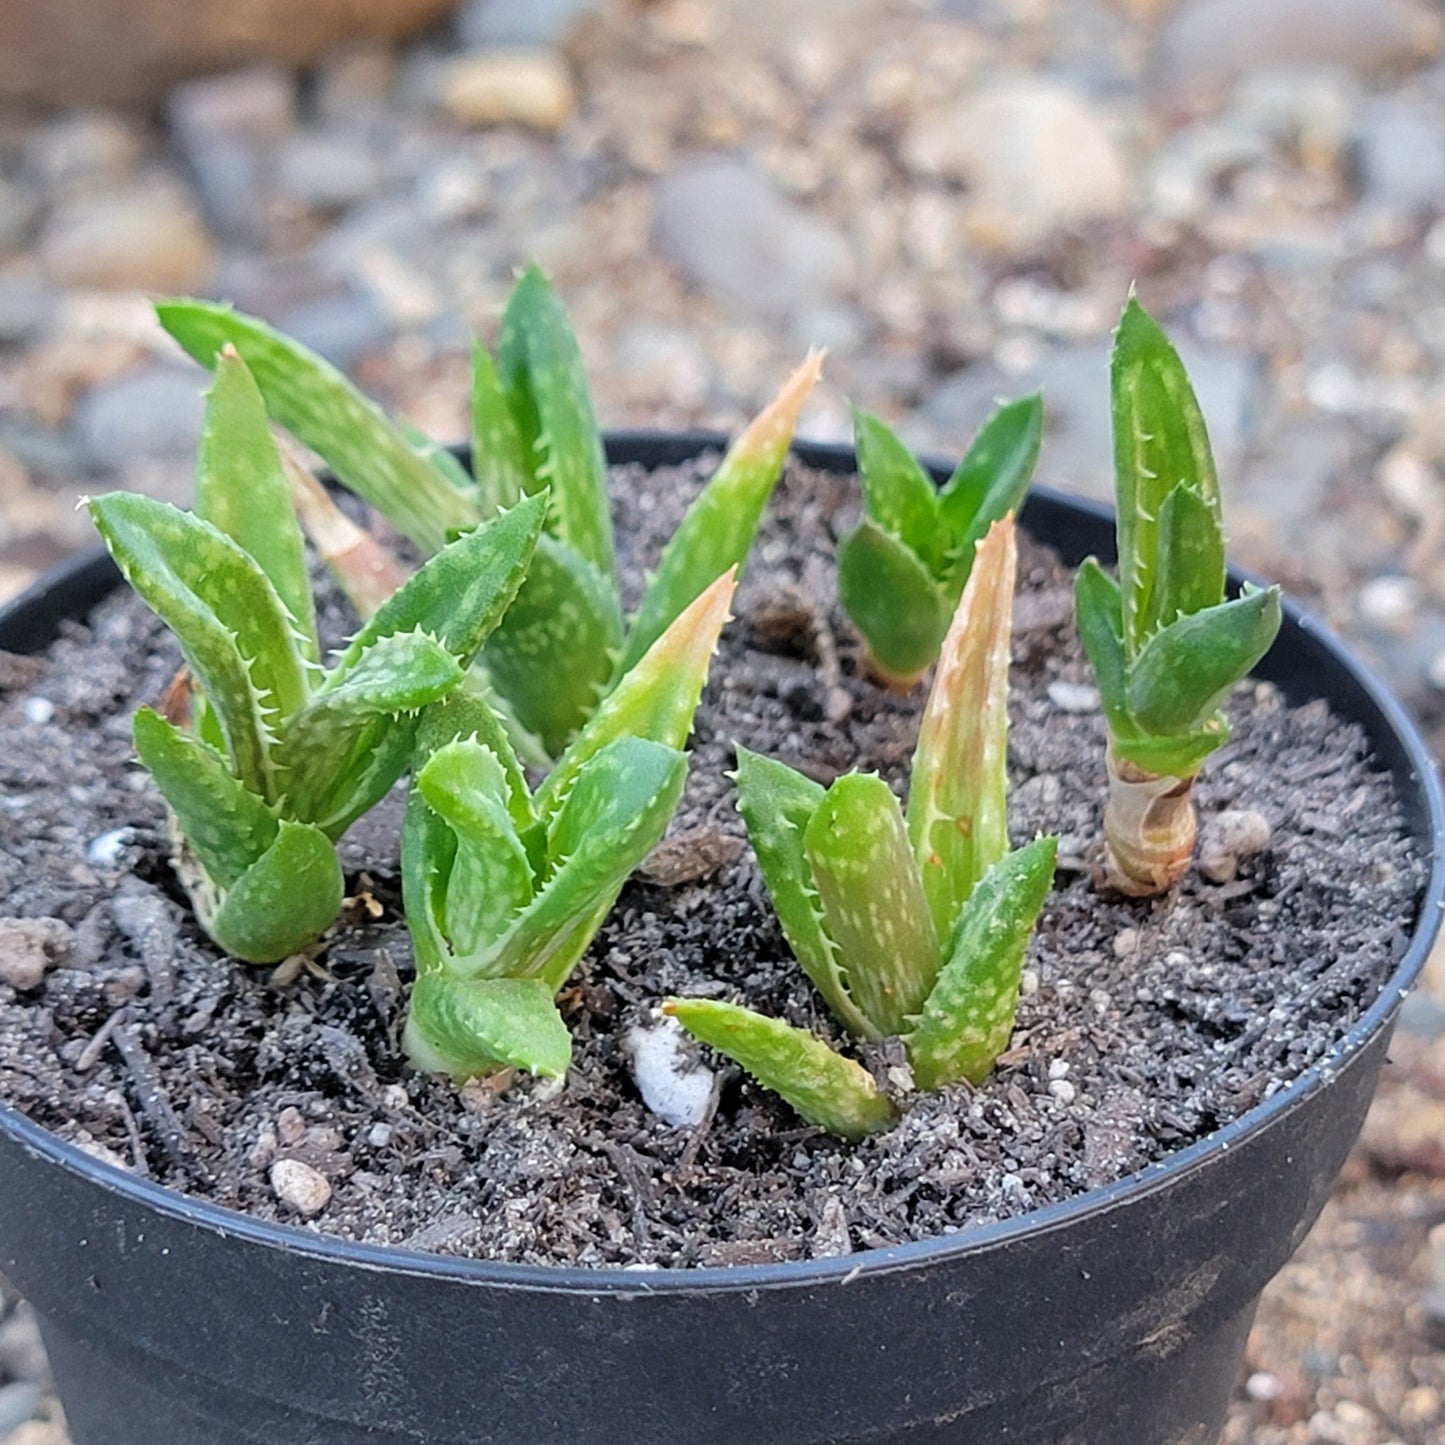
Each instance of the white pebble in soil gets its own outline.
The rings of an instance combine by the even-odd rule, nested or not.
[[[332,1193],[331,1186],[325,1177],[312,1167],[299,1160],[291,1159],[280,1159],[273,1164],[270,1174],[272,1188],[278,1200],[306,1218],[310,1218],[321,1212],[330,1201]]]
[[[654,1023],[634,1025],[627,1033],[623,1046],[631,1062],[633,1077],[643,1101],[652,1112],[674,1127],[696,1127],[707,1115],[716,1081],[714,1071],[688,1058],[688,1035],[674,1019],[660,1016]]]

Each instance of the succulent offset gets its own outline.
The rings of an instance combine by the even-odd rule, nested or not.
[[[1219,486],[1204,420],[1180,358],[1160,328],[1131,295],[1119,324],[1111,364],[1119,565],[1117,583],[1090,557],[1076,577],[1077,614],[1084,645],[1095,671],[1108,726],[1109,794],[1105,812],[1106,876],[1112,887],[1136,897],[1161,892],[1179,880],[1189,869],[1197,829],[1191,787],[1206,757],[1229,738],[1229,726],[1218,704],[1267,652],[1282,621],[1279,589],[1245,586],[1240,596],[1225,601],[1226,576]]]
[[[1025,950],[1053,876],[1056,840],[1049,836],[1009,853],[1006,823],[1007,669],[1016,560],[1012,517],[994,523],[978,546],[976,561],[945,640],[920,730],[906,815],[888,785],[876,775],[849,773],[826,790],[783,764],[739,749],[739,805],[786,938],[804,970],[844,1029],[862,1039],[901,1035],[917,1087],[931,1090],[963,1078],[977,1084],[987,1075],[1011,1035]],[[815,1124],[852,1139],[890,1125],[898,1111],[867,1070],[801,1029],[727,1002],[672,998],[665,1007],[696,1037],[726,1053]]]
[[[408,764],[421,709],[455,687],[516,594],[540,534],[547,499],[527,499],[487,526],[472,529],[448,545],[376,611],[329,669],[323,669],[300,532],[260,392],[242,359],[229,348],[218,355],[202,438],[195,514],[134,494],[110,493],[89,502],[95,524],[127,580],[175,634],[187,668],[182,687],[173,688],[167,715],[142,707],[133,722],[138,753],[169,805],[177,835],[177,865],[203,926],[221,948],[249,962],[274,962],[312,943],[333,922],[344,892],[333,841],[386,793]]]
[[[838,547],[839,599],[866,643],[870,670],[890,687],[905,692],[921,679],[937,656],[974,562],[975,548],[993,523],[1020,507],[1036,463],[1042,438],[1042,400],[1036,395],[1000,406],[978,434],[964,458],[941,489],[886,424],[861,408],[854,409],[855,443],[865,505],[864,519]]]
[[[681,796],[688,766],[683,748],[734,589],[732,569],[685,608],[597,709],[535,794],[531,793],[505,730],[483,697],[465,686],[426,714],[402,842],[406,916],[415,945],[418,973],[405,1035],[407,1052],[417,1066],[461,1079],[511,1066],[554,1077],[566,1071],[571,1042],[553,1000],[634,869],[660,841]]]
[[[483,662],[491,686],[509,714],[514,740],[530,742],[535,758],[556,757],[605,695],[691,601],[721,573],[744,562],[768,497],[779,477],[798,412],[819,375],[821,355],[811,355],[731,449],[668,543],[631,626],[625,628],[616,585],[605,457],[576,341],[560,301],[535,266],[521,275],[505,308],[496,358],[475,347],[472,400],[474,477],[443,449],[387,419],[332,366],[254,319],[213,303],[185,300],[160,304],[161,322],[196,359],[210,367],[223,344],[232,343],[251,365],[273,418],[323,458],[337,476],[427,553],[435,552],[459,529],[470,527],[546,486],[551,498],[546,528],[519,598],[486,646]]]

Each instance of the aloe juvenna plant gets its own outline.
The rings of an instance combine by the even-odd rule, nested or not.
[[[157,308],[162,324],[199,362],[210,367],[223,344],[232,343],[250,364],[273,418],[321,456],[338,478],[426,552],[436,552],[457,529],[470,527],[545,487],[551,498],[546,528],[520,596],[484,650],[483,665],[517,725],[513,735],[537,742],[533,752],[555,758],[606,694],[688,604],[729,567],[742,565],[783,463],[797,416],[820,372],[821,354],[811,354],[732,447],[664,550],[636,615],[625,628],[616,583],[605,457],[577,341],[554,289],[535,266],[519,277],[505,308],[495,359],[481,345],[474,348],[471,475],[446,451],[407,428],[393,424],[334,367],[259,321],[213,303],[191,300],[164,301]]]
[[[976,1084],[988,1074],[1012,1033],[1025,950],[1052,879],[1057,840],[1046,836],[1010,853],[1006,825],[1007,672],[1016,557],[1012,516],[1005,516],[985,536],[943,647],[916,748],[906,816],[887,783],[874,774],[847,773],[825,789],[779,762],[739,749],[738,802],[785,935],[805,972],[842,1026],[858,1038],[901,1036],[916,1086],[929,1091],[964,1078]],[[893,1123],[898,1108],[867,1070],[805,1030],[727,1002],[672,998],[664,1005],[694,1036],[727,1054],[814,1124],[855,1140]]]
[[[1041,442],[1043,414],[1040,396],[1034,395],[1000,406],[986,423],[947,482],[940,489],[895,433],[879,418],[859,408],[854,409],[855,444],[866,512],[859,526],[841,542],[837,556],[840,601],[867,644],[869,670],[893,690],[908,691],[935,661],[973,564],[976,546],[994,522],[1019,508],[1035,467]]]
[[[545,517],[545,496],[525,500],[487,526],[472,529],[444,548],[377,611],[328,669],[323,668],[299,527],[261,396],[242,358],[228,348],[219,355],[206,412],[193,514],[139,495],[114,492],[89,501],[94,522],[126,579],[175,634],[186,665],[191,696],[173,719],[142,706],[133,722],[137,752],[169,805],[176,835],[178,869],[203,926],[220,947],[246,962],[272,963],[310,944],[331,924],[342,902],[343,882],[333,842],[387,792],[409,761],[420,710],[454,688],[520,587]]]
[[[1183,877],[1190,865],[1197,827],[1191,789],[1205,758],[1230,737],[1219,702],[1266,654],[1282,621],[1279,589],[1245,586],[1240,596],[1225,601],[1226,574],[1219,485],[1203,416],[1181,360],[1161,329],[1132,295],[1120,321],[1111,362],[1119,575],[1117,583],[1090,557],[1076,577],[1077,616],[1083,643],[1094,669],[1108,726],[1109,791],[1104,822],[1106,879],[1114,888],[1136,897],[1162,892]]]
[[[413,1064],[461,1080],[509,1066],[560,1077],[570,1058],[570,1038],[553,1000],[613,904],[628,876],[660,840],[680,799],[688,767],[683,748],[735,585],[733,568],[681,612],[597,709],[535,794],[531,793],[506,732],[482,696],[465,686],[429,711],[423,722],[403,838],[404,895],[418,966],[404,1042]]]

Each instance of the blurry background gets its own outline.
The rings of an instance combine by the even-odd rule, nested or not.
[[[189,489],[202,381],[154,326],[146,293],[189,292],[231,299],[304,340],[442,440],[464,437],[469,337],[490,340],[514,267],[535,258],[554,276],[579,331],[604,424],[737,425],[813,342],[831,347],[827,384],[804,418],[803,435],[844,440],[849,397],[886,414],[914,444],[956,457],[995,398],[1044,385],[1050,421],[1040,480],[1107,497],[1110,485],[1106,362],[1110,331],[1131,280],[1178,341],[1210,420],[1236,559],[1287,584],[1363,646],[1445,746],[1445,8],[1438,0],[467,0],[0,0],[0,598],[91,538],[75,497],[120,484],[183,501]],[[1411,1001],[1392,1070],[1366,1138],[1321,1226],[1266,1299],[1228,1445],[1432,1445],[1445,1435],[1445,973]],[[62,1445],[28,1316],[0,1294],[0,1442]]]

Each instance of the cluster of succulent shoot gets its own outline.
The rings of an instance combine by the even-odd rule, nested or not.
[[[463,689],[425,715],[403,837],[404,896],[418,963],[404,1045],[417,1066],[464,1079],[508,1066],[559,1077],[570,1059],[570,1040],[553,1001],[631,874],[662,838],[681,796],[688,765],[683,749],[733,591],[732,570],[689,605],[595,710],[534,795],[503,727],[482,697]]]
[[[372,506],[426,553],[438,551],[454,533],[474,527],[544,487],[551,495],[546,527],[518,597],[487,643],[482,660],[492,696],[507,715],[513,738],[536,763],[555,758],[603,698],[697,596],[730,568],[742,566],[790,445],[796,419],[821,371],[821,353],[811,354],[732,447],[667,544],[635,616],[625,629],[616,585],[606,457],[577,343],[560,300],[535,266],[521,275],[504,309],[496,358],[475,346],[472,397],[472,471],[418,433],[391,423],[332,366],[263,323],[214,303],[186,300],[160,304],[161,324],[207,367],[229,343],[249,362],[273,419],[319,455],[341,482]]]
[[[849,772],[825,789],[781,763],[739,749],[739,806],[788,943],[843,1028],[863,1039],[901,1036],[916,1087],[930,1091],[965,1078],[976,1085],[989,1073],[1012,1033],[1026,948],[1053,877],[1057,839],[1047,836],[1009,853],[1006,820],[1007,679],[1016,557],[1012,516],[1005,516],[985,536],[944,644],[919,733],[905,815],[889,785],[876,774]],[[664,1007],[694,1035],[732,1058],[810,1121],[845,1137],[859,1138],[893,1123],[897,1108],[868,1071],[806,1031],[729,1002],[673,999]]]
[[[1119,576],[1115,583],[1091,557],[1078,569],[1076,591],[1079,630],[1096,675],[1108,727],[1109,792],[1104,819],[1106,879],[1113,888],[1138,897],[1162,892],[1185,876],[1192,857],[1197,827],[1191,789],[1205,758],[1230,737],[1219,702],[1266,654],[1282,622],[1279,589],[1245,586],[1238,597],[1225,601],[1226,572],[1219,486],[1203,415],[1176,350],[1132,295],[1119,325],[1111,363]]]
[[[934,663],[974,563],[975,548],[993,523],[1018,510],[1034,471],[1042,439],[1043,409],[1039,395],[1001,405],[980,431],[960,463],[940,489],[886,423],[859,408],[854,411],[855,446],[866,512],[858,527],[839,543],[838,582],[840,601],[865,642],[869,671],[898,692],[912,689]]]
[[[137,753],[169,805],[177,833],[177,866],[203,926],[223,949],[248,962],[275,962],[313,943],[334,920],[342,902],[343,881],[333,842],[391,788],[409,764],[421,710],[453,689],[517,594],[540,534],[547,498],[530,498],[446,546],[381,606],[329,668],[323,670],[301,534],[260,395],[242,358],[229,349],[219,355],[204,426],[194,514],[132,493],[110,493],[89,502],[95,523],[125,577],[175,634],[187,669],[169,694],[167,716],[143,707],[133,721]]]
[[[178,869],[204,929],[237,959],[268,964],[314,946],[335,920],[344,893],[335,840],[411,769],[402,845],[403,895],[417,963],[404,1044],[414,1065],[462,1080],[508,1067],[559,1077],[572,1052],[555,998],[635,869],[663,837],[684,790],[687,737],[736,582],[821,362],[811,354],[722,460],[663,551],[636,615],[625,625],[615,575],[606,462],[576,341],[551,286],[530,268],[506,303],[497,355],[474,351],[472,465],[384,415],[331,366],[258,321],[205,301],[163,302],[162,324],[213,371],[193,514],[127,493],[93,499],[92,516],[126,577],[175,634],[185,664],[161,708],[136,715],[136,750],[171,809]],[[1007,670],[1016,560],[1014,521],[1038,456],[1043,411],[1035,396],[999,407],[941,490],[881,420],[854,413],[866,516],[839,548],[839,597],[863,636],[870,668],[891,687],[909,687],[936,664],[904,808],[881,777],[853,771],[825,789],[780,763],[738,748],[738,804],[788,943],[843,1030],[860,1040],[899,1039],[916,1089],[982,1081],[1009,1044],[1026,950],[1053,876],[1056,839],[1044,836],[1010,852],[1006,812]],[[1186,870],[1193,844],[1192,779],[1228,730],[1217,704],[1266,651],[1280,622],[1278,590],[1249,589],[1227,602],[1218,488],[1200,411],[1174,348],[1131,297],[1118,333],[1111,374],[1118,477],[1119,583],[1090,559],[1077,576],[1079,623],[1109,724],[1106,879],[1129,894],[1165,889]],[[717,999],[669,999],[666,1010],[818,1125],[854,1140],[894,1122],[899,1106],[866,1069],[808,1031]],[[302,524],[362,617],[361,629],[325,669],[303,551]],[[428,557],[415,572],[339,508],[272,425],[286,429]]]

